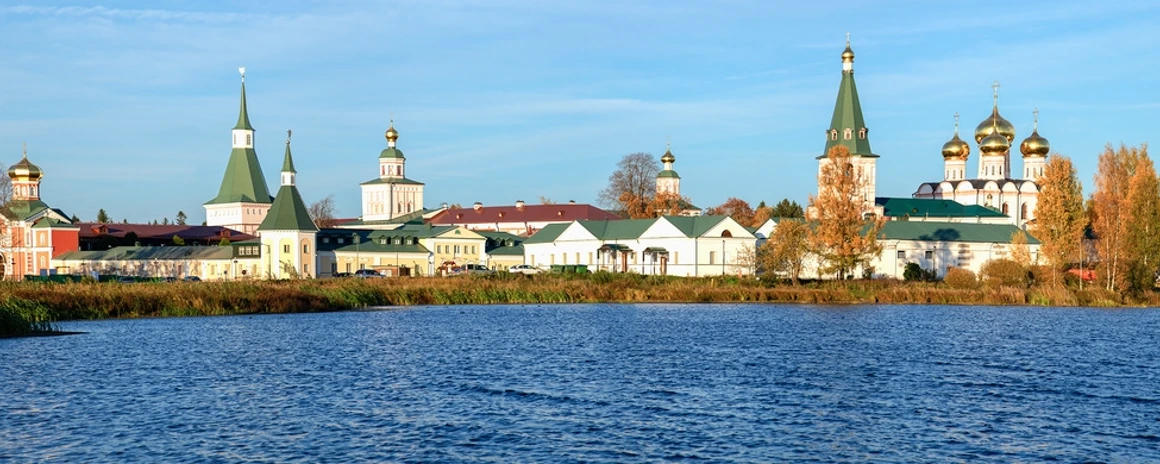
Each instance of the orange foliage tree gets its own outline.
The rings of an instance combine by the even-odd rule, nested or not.
[[[1063,270],[1069,263],[1081,258],[1080,254],[1085,223],[1082,185],[1078,178],[1076,170],[1070,158],[1053,152],[1048,158],[1042,175],[1038,182],[1041,187],[1035,212],[1035,220],[1030,231],[1041,243],[1040,251],[1052,271],[1052,282],[1058,283],[1059,271]]]
[[[753,224],[755,215],[754,209],[744,200],[734,197],[730,197],[723,204],[707,209],[707,215],[720,215],[729,216],[743,226],[747,226]]]
[[[881,247],[876,238],[883,224],[882,220],[866,210],[862,196],[870,176],[860,167],[854,165],[854,161],[845,147],[836,146],[828,152],[820,170],[818,196],[809,196],[809,209],[816,226],[811,229],[808,238],[810,251],[819,257],[821,266],[820,273],[835,273],[840,279],[850,275],[860,266],[865,269],[871,260],[881,252]]]

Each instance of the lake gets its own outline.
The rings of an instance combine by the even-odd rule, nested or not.
[[[83,335],[0,340],[0,462],[731,462],[1160,462],[1160,310],[911,306],[675,305],[601,305],[422,307],[337,313],[69,322],[61,325]]]

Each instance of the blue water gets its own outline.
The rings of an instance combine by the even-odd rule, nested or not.
[[[0,461],[23,462],[1078,462],[1160,462],[1160,310],[937,307],[817,307],[770,305],[548,305],[532,306],[436,307],[346,313],[74,322],[63,326],[87,335],[0,340]]]

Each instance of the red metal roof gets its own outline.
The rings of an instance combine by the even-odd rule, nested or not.
[[[121,238],[131,232],[141,239],[152,239],[169,240],[176,235],[186,240],[198,240],[219,239],[227,236],[231,242],[255,239],[257,237],[220,226],[180,225],[123,224],[113,223],[79,223],[75,225],[81,229],[79,235],[81,239],[94,239],[104,235]]]
[[[536,222],[570,222],[576,220],[617,220],[622,218],[616,215],[587,204],[539,204],[535,205],[482,206],[478,207],[449,209],[442,212],[430,219],[430,224],[441,225],[458,225]]]

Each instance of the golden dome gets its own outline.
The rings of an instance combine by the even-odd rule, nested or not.
[[[397,130],[393,126],[393,121],[392,123],[386,132],[385,136],[388,141],[394,142],[398,139],[398,134]]]
[[[995,130],[1006,139],[1008,144],[1012,143],[1015,137],[1015,127],[1007,120],[1000,115],[996,104],[993,110],[992,115],[979,123],[975,130],[975,139],[977,143],[982,143],[982,140],[992,134]]]
[[[979,149],[982,155],[1001,155],[1006,153],[1010,148],[1010,143],[1007,138],[1003,136],[1001,132],[993,132],[981,140]]]
[[[848,43],[847,46],[841,55],[843,62],[849,61],[853,61],[855,56],[853,50]]]
[[[970,147],[968,143],[962,140],[956,132],[953,138],[942,146],[942,156],[946,159],[961,159],[965,161],[969,156],[970,152]]]
[[[1050,150],[1050,146],[1048,140],[1040,136],[1036,130],[1020,144],[1020,150],[1024,157],[1030,157],[1035,156],[1046,157]]]
[[[7,172],[8,176],[12,179],[30,180],[35,181],[43,178],[43,171],[37,166],[31,163],[27,158],[27,153],[25,147],[22,160],[10,166]]]
[[[671,150],[666,150],[665,154],[661,157],[661,161],[664,163],[670,163],[675,162],[675,157],[671,152]]]

